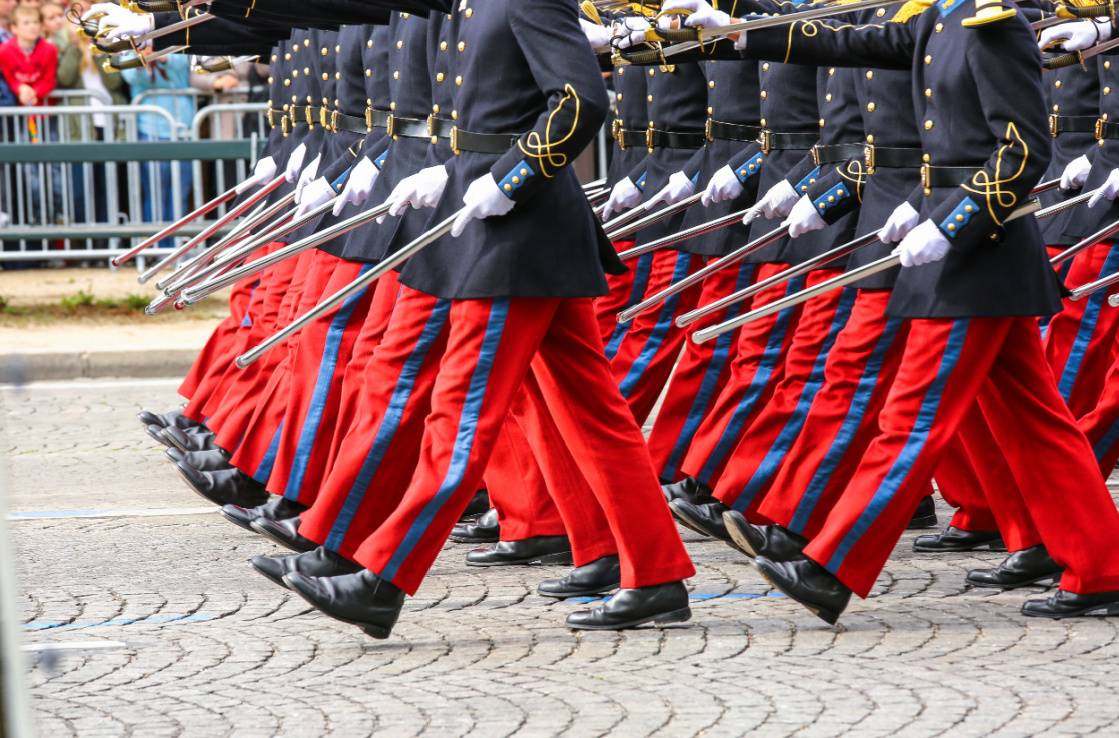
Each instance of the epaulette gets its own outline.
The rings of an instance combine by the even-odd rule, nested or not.
[[[968,27],[976,27],[988,25],[1014,17],[1017,13],[1016,8],[1004,6],[1003,0],[975,0],[976,11],[974,15],[961,21],[961,25]]]
[[[910,19],[919,15],[929,8],[934,4],[933,0],[907,0],[897,11],[889,22],[900,23],[905,23]]]

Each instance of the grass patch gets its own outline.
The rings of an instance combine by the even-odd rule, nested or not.
[[[137,313],[141,313],[149,303],[150,298],[142,294],[131,293],[121,298],[97,298],[91,293],[85,290],[81,290],[74,294],[62,297],[58,303],[63,312],[76,315],[91,315],[100,314],[117,315]]]

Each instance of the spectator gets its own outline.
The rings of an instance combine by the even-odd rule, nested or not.
[[[22,106],[35,106],[45,104],[47,95],[55,88],[58,58],[57,49],[42,37],[42,26],[40,10],[20,4],[11,14],[11,31],[13,36],[0,46],[0,71]]]
[[[0,0],[0,45],[11,39],[12,35],[9,29],[10,19],[11,14],[16,5],[16,0]],[[0,106],[15,106],[18,102],[14,94],[1,73],[0,75]]]
[[[160,90],[179,91],[190,88],[190,62],[186,55],[176,54],[150,63],[148,67],[124,70],[122,74],[132,93],[134,103],[139,95],[145,95],[142,104],[158,106],[169,112],[178,127],[189,129],[195,110],[194,97],[188,94],[160,94]],[[175,162],[163,161],[141,165],[141,185],[143,192],[143,217],[145,222],[162,222],[174,220],[186,212],[191,192],[192,178],[190,162]],[[178,134],[163,116],[140,114],[137,125],[139,138],[143,141],[169,141],[177,138]],[[177,180],[179,188],[179,198],[175,198],[172,187]],[[172,246],[173,240],[168,238],[160,246]],[[158,190],[153,189],[152,184],[158,180]],[[173,169],[178,169],[178,177],[173,176]]]

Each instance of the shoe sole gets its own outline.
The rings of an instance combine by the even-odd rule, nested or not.
[[[1100,617],[1119,616],[1119,603],[1110,603],[1110,604],[1087,607],[1081,609],[1074,612],[1055,614],[1038,613],[1024,610],[1021,611],[1023,616],[1056,620],[1079,617]]]
[[[819,618],[830,625],[834,626],[837,622],[840,615],[824,609],[812,603],[808,603],[801,600],[790,592],[777,581],[769,576],[765,570],[754,561],[757,570],[765,580],[787,597],[811,612]]]
[[[305,553],[313,550],[314,546],[307,548],[298,547],[291,544],[291,542],[274,535],[266,529],[251,526],[251,531],[287,549],[296,553]]]
[[[476,562],[466,561],[466,566],[482,567],[517,566],[540,565],[569,565],[573,564],[571,551],[562,553],[552,554],[517,560],[509,560],[490,562]]]
[[[338,616],[321,609],[318,605],[297,588],[290,584],[285,575],[284,580],[285,586],[315,608],[320,613],[332,619],[358,628],[371,637],[376,639],[383,640],[388,638],[391,633],[391,628],[386,629],[382,626],[375,626],[370,624],[352,620]]]
[[[146,434],[153,440],[159,443],[164,447],[169,448],[173,447],[171,443],[163,436],[161,432],[150,432],[149,430],[150,426],[145,429]],[[162,431],[161,427],[160,431]]]
[[[753,548],[748,539],[736,522],[727,522],[724,517],[724,523],[730,539],[728,542],[733,548],[752,560],[756,558],[759,554]]]
[[[967,584],[975,588],[1005,591],[1010,591],[1021,588],[1045,583],[1049,586],[1056,585],[1062,573],[1059,571],[1054,573],[1044,575],[1028,580],[1012,584],[1007,586],[994,584],[978,583],[964,579]]]
[[[679,609],[613,625],[576,625],[568,624],[569,628],[575,630],[602,631],[612,631],[636,628],[651,623],[656,626],[669,625],[689,621],[692,615],[690,607],[686,607]]]
[[[220,506],[227,504],[233,504],[228,500],[218,500],[211,497],[197,488],[186,474],[176,465],[176,470],[187,485],[189,489],[199,496],[211,503]]]
[[[495,543],[499,541],[499,536],[483,538],[457,536],[451,535],[448,540],[455,543],[472,544],[478,544]]]
[[[943,553],[958,553],[985,550],[993,552],[1004,552],[1007,550],[1004,543],[1000,541],[993,541],[972,546],[954,547],[938,547],[934,548],[924,547],[919,547],[915,542],[913,548],[913,552],[938,554]]]
[[[607,596],[617,591],[620,587],[620,582],[609,587],[561,593],[550,593],[537,590],[537,594],[541,596],[562,600],[578,597]]]
[[[270,581],[287,590],[292,590],[285,581],[283,577],[277,578],[268,573],[263,570],[258,568],[250,562],[252,569]]]
[[[670,511],[675,519],[690,530],[710,539],[715,540],[727,541],[727,539],[714,535],[697,524],[689,515],[678,510],[674,506],[669,505]]]
[[[219,511],[223,518],[240,528],[253,533],[257,533],[251,526],[251,521],[246,521],[231,515],[227,513],[224,509],[220,509]]]

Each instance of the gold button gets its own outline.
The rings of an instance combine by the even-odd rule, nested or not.
[[[885,8],[878,8],[875,13],[877,17],[882,17],[884,16],[886,12]]]
[[[752,172],[753,171],[756,169],[756,165],[754,164],[749,164],[748,166],[748,170]]]
[[[1059,79],[1054,82],[1054,86],[1059,89],[1062,85],[1062,81]]]
[[[508,183],[503,186],[504,191],[510,191],[512,190],[512,186]]]
[[[652,77],[655,76],[655,70],[653,69],[649,69],[648,72],[648,76]]]
[[[321,55],[325,57],[328,53],[328,48],[324,46],[321,50]]]
[[[461,86],[463,81],[463,79],[461,75],[457,75],[455,79],[455,83],[457,86]]]
[[[739,171],[739,177],[743,177],[747,175],[747,171],[744,169],[740,170]]]
[[[933,94],[933,90],[930,88],[926,88],[924,92],[925,97],[930,98],[931,98]]]
[[[826,209],[826,205],[824,203],[820,203],[819,202],[818,207],[820,210],[824,210]],[[803,188],[806,189],[808,188]]]
[[[397,40],[396,45],[396,49],[401,49],[403,46],[403,40]]]
[[[300,73],[298,69],[293,69],[292,72],[292,76],[297,79]]]
[[[956,229],[956,225],[954,223],[950,223],[946,226],[948,230],[952,231]]]
[[[759,122],[762,127],[766,126],[766,120],[765,118],[761,118]]]
[[[844,190],[843,189],[839,189],[838,191],[837,189],[837,196],[844,196],[845,194]]]
[[[965,211],[969,213],[974,211],[974,209],[975,209],[973,205],[969,204],[965,205]]]
[[[762,71],[768,71],[770,67],[770,63],[766,62],[762,64]]]
[[[827,200],[828,200],[829,203],[834,203],[835,201],[835,196],[828,196]]]
[[[715,81],[711,80],[712,81],[708,81],[708,85],[709,89],[713,89],[716,85]]]
[[[309,39],[304,39],[304,47],[309,47],[311,43],[310,39],[308,38]]]
[[[962,214],[958,214],[955,216],[955,220],[959,222],[963,222],[965,218],[966,217]]]
[[[439,82],[443,82],[445,78],[445,74],[442,72],[440,72],[436,74],[436,81]]]
[[[615,98],[619,101],[623,100],[624,97],[622,93],[618,93]]]
[[[440,107],[438,104],[434,104],[433,103],[432,108],[433,113],[437,113],[440,111]]]
[[[836,68],[832,67],[828,69],[828,75],[833,77],[835,73],[835,69]]]
[[[825,97],[825,101],[829,102],[831,101],[833,97],[832,93],[826,93]]]
[[[396,107],[396,105],[395,101],[391,101],[389,106],[391,111],[392,110],[395,111]]]
[[[768,94],[766,90],[762,90],[761,89],[760,94],[761,99],[766,99]]]
[[[871,133],[871,135],[867,135],[866,138],[867,143],[872,144],[874,143],[874,137]]]
[[[1052,107],[1053,112],[1059,112],[1059,106],[1058,104],[1054,104]]]
[[[1111,64],[1110,60],[1104,61],[1104,69],[1110,69]]]
[[[275,79],[271,76],[269,76],[267,82],[268,80],[268,84],[273,84],[274,80]]]
[[[929,154],[925,153],[926,154],[922,154],[922,161],[926,163],[932,162],[931,161],[931,157]]]
[[[865,72],[866,79],[870,80],[874,78],[874,74],[873,70],[869,70]]]
[[[336,81],[341,79],[341,74],[340,72],[336,72],[334,76]]]
[[[931,120],[925,120],[924,122],[924,126],[925,130],[931,130],[934,126],[934,122]]]
[[[440,42],[439,47],[440,50],[443,51],[447,50],[448,46],[448,42],[444,40],[444,41]]]
[[[461,41],[457,44],[457,50],[462,53],[465,49],[465,42]]]
[[[372,75],[372,70],[370,69],[366,69],[365,72],[365,76],[367,77],[371,77]]]
[[[517,176],[512,176],[511,180],[513,184],[519,184],[521,179]]]
[[[322,75],[322,80],[324,81],[328,81],[329,77],[328,73],[325,73],[325,71]]]
[[[372,40],[368,40],[367,43],[367,48],[373,48],[373,42]]]
[[[876,109],[876,104],[873,102],[869,102],[867,105],[867,111],[870,112],[874,112]]]
[[[944,24],[940,22],[938,22],[934,27],[934,31],[938,33],[942,32],[944,29]]]
[[[334,49],[335,53],[340,53],[341,49],[341,47],[340,45],[336,45]]]
[[[291,53],[289,52],[290,53],[285,53],[284,56],[285,61],[290,61],[291,59]]]
[[[309,75],[311,70],[310,69],[309,67],[305,67],[303,71],[304,73],[304,75]]]
[[[1109,95],[1111,91],[1111,89],[1109,86],[1105,86],[1102,90],[1103,95]]]
[[[825,127],[825,119],[821,118],[818,122],[819,127]]]
[[[928,65],[932,63],[932,56],[927,54],[924,58],[924,62],[927,66]]]
[[[810,178],[809,181],[810,184],[815,184],[817,180],[814,178]]]
[[[453,120],[457,120],[458,118],[457,110],[452,110],[452,112],[451,116]]]
[[[465,17],[468,18],[472,17],[473,13],[473,9],[468,7],[464,12]]]
[[[523,168],[519,170],[520,175],[525,176],[528,174],[528,170],[524,168]]]
[[[707,109],[707,113],[708,115],[712,115],[714,111],[713,107],[712,106],[708,106]]]
[[[394,80],[399,80],[400,78],[400,73],[398,70],[394,70],[393,75]]]
[[[651,95],[647,95],[647,102],[653,102],[653,95],[649,94]]]
[[[275,54],[271,55],[271,60],[272,62],[276,62],[277,60],[277,56],[278,55]]]
[[[291,80],[286,78],[283,82],[283,86],[287,87],[291,85]]]

